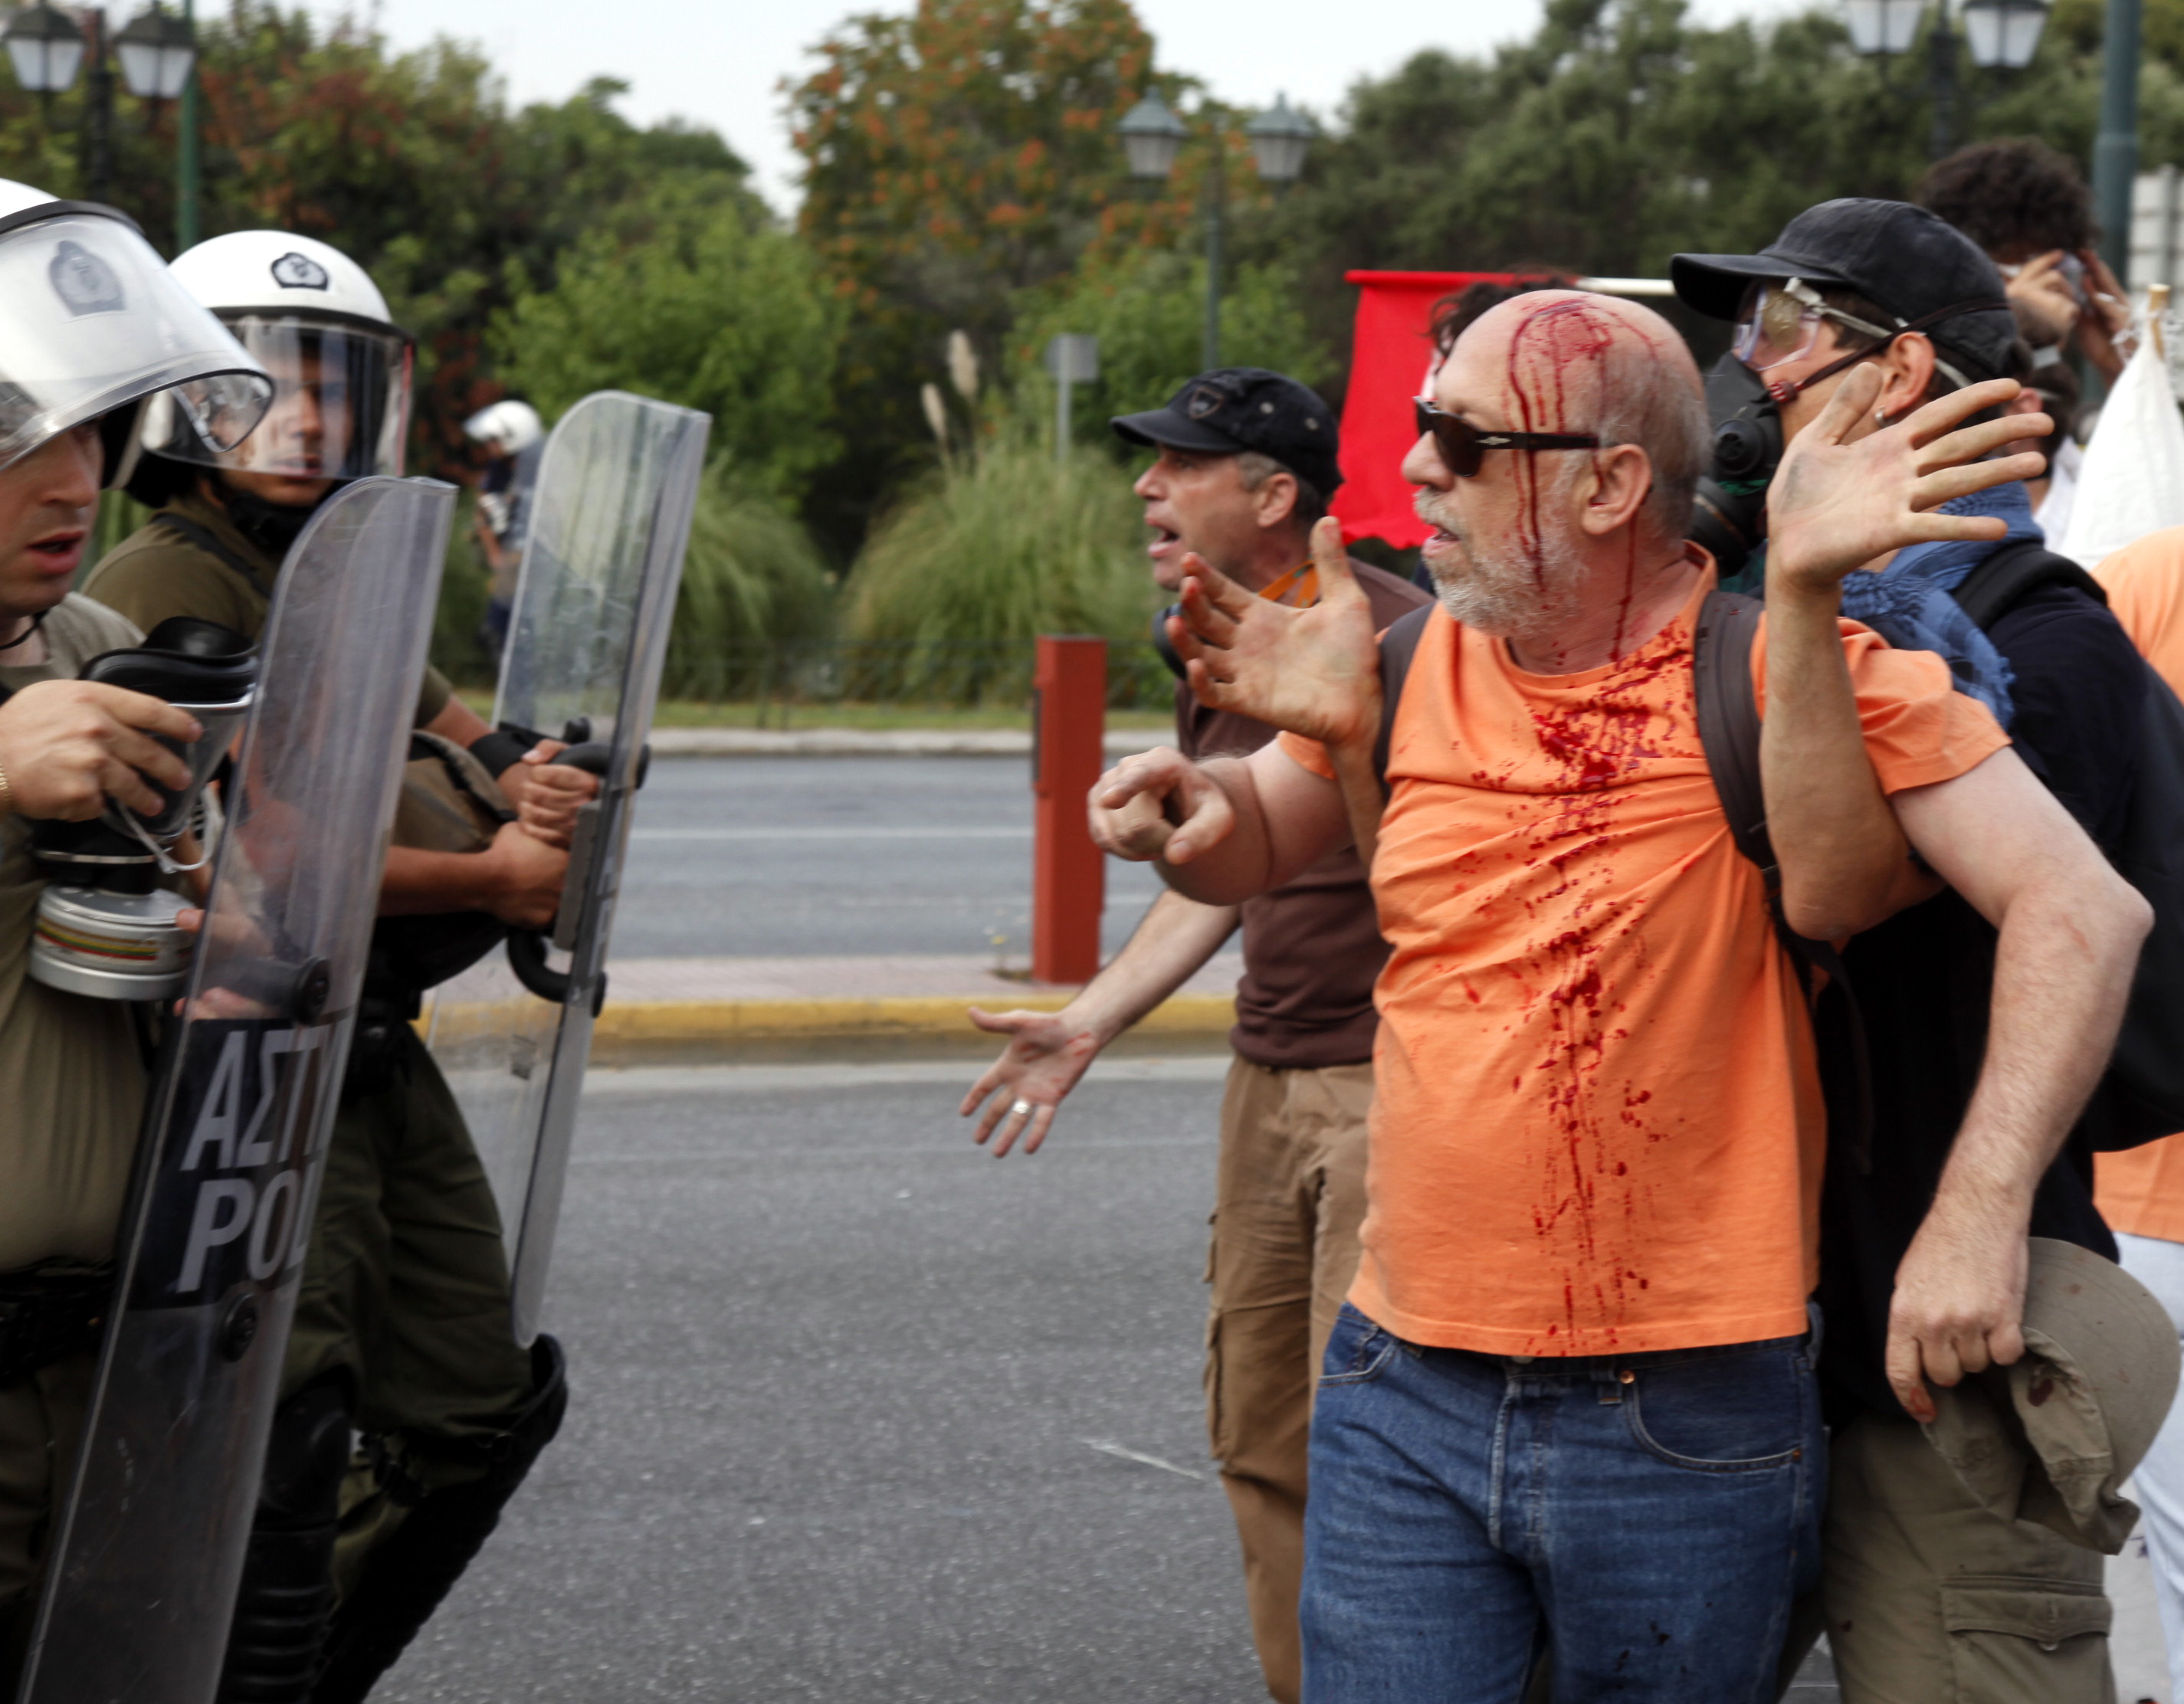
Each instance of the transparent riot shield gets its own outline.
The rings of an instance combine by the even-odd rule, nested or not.
[[[639,784],[710,420],[705,414],[610,391],[582,399],[557,424],[543,455],[496,704],[497,722],[572,740],[571,757],[601,776],[600,791],[580,818],[558,916],[549,937],[512,937],[506,966],[493,961],[437,989],[429,1011],[428,1043],[461,1108],[495,1191],[510,1250],[514,1333],[523,1345],[535,1337],[594,1019],[604,993],[604,966],[635,790]]]
[[[118,1237],[116,1307],[101,1356],[78,1468],[51,1548],[48,1578],[19,1697],[22,1704],[207,1704],[215,1693],[364,966],[385,851],[437,598],[454,490],[432,481],[365,478],[326,503],[291,552],[268,616],[258,696],[241,736],[203,927],[182,1002],[150,1090],[136,1185]]]

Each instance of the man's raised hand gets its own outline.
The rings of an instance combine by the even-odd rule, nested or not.
[[[2015,398],[2021,387],[2013,380],[1997,380],[1966,387],[1923,405],[1893,426],[1852,436],[1875,408],[1884,381],[1877,368],[1863,365],[1850,370],[1818,419],[1791,443],[1768,493],[1769,586],[1805,592],[1833,591],[1849,573],[1896,550],[1922,543],[1999,540],[2007,526],[1998,517],[1953,515],[1937,512],[1942,504],[1992,487],[2040,475],[2043,461],[2035,452],[1983,460],[2007,443],[2052,432],[2053,423],[2044,415],[2013,415],[1975,426],[1959,426],[1967,417]]]
[[[1256,596],[1194,554],[1185,556],[1181,616],[1168,619],[1168,637],[1185,662],[1190,685],[1200,701],[1335,747],[1376,736],[1382,710],[1375,625],[1368,600],[1350,570],[1338,521],[1325,517],[1312,529],[1312,545],[1319,591],[1317,603],[1297,610]]]

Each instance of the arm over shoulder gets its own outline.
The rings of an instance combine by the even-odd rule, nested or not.
[[[2009,743],[2008,737],[1982,704],[1954,688],[1947,663],[1932,652],[1892,649],[1875,634],[1852,621],[1841,622],[1841,640],[1867,753],[1885,794],[1955,778]],[[1763,716],[1766,709],[1765,644],[1753,644],[1755,686]]]

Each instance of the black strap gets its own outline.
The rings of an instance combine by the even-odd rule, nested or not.
[[[2023,540],[1992,553],[1955,587],[1952,595],[1976,626],[1984,630],[2029,593],[2049,585],[2075,587],[2106,608],[2109,600],[2104,588],[2079,563],[2051,550],[2037,540]]]
[[[1700,735],[1717,794],[1738,851],[1758,868],[1778,940],[1801,966],[1814,1016],[1831,1123],[1847,1125],[1850,1151],[1861,1175],[1870,1173],[1873,1106],[1869,1051],[1859,1007],[1847,969],[1832,945],[1797,934],[1788,927],[1781,910],[1780,869],[1769,837],[1759,755],[1762,725],[1752,677],[1752,655],[1763,605],[1749,596],[1715,590],[1702,603],[1694,638],[1694,685]],[[1830,1034],[1841,1045],[1827,1045]]]
[[[272,592],[261,580],[256,569],[209,528],[191,518],[163,510],[154,516],[155,523],[176,532],[242,576],[255,590],[270,600]]]
[[[1383,714],[1374,750],[1375,773],[1379,776],[1384,797],[1390,789],[1387,777],[1397,706],[1422,637],[1435,604],[1425,604],[1405,614],[1384,632],[1379,644],[1383,695]]]

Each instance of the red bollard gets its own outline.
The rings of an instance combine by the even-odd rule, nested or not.
[[[1034,689],[1034,786],[1035,805],[1032,977],[1035,982],[1077,984],[1089,981],[1100,966],[1100,918],[1104,902],[1104,857],[1091,841],[1087,823],[1087,796],[1104,769],[1105,640],[1093,637],[1042,636],[1038,638]]]

